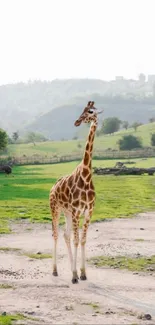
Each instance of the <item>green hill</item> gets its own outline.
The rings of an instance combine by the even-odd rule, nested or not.
[[[96,107],[104,108],[104,118],[115,116],[122,120],[126,120],[131,124],[136,121],[143,123],[148,123],[150,118],[155,116],[155,97],[152,95],[146,96],[146,92],[137,85],[131,89],[130,82],[125,82],[123,90],[116,81],[112,81],[106,82],[102,80],[92,79],[69,79],[67,80],[54,80],[51,82],[43,81],[39,81],[6,85],[0,86],[0,128],[4,128],[10,135],[14,132],[18,130],[21,135],[28,131],[39,132],[45,136],[52,140],[71,139],[81,130],[74,128],[73,122],[81,112],[88,100],[94,100]],[[79,137],[82,134],[78,133]]]
[[[23,144],[9,145],[7,154],[15,156],[24,156],[22,155],[30,156],[34,155],[47,156],[60,155],[60,156],[68,154],[70,155],[79,153],[81,156],[85,145],[87,135],[85,129],[85,139],[81,140],[56,141],[49,141],[40,143],[36,143],[36,145],[32,144]],[[106,135],[95,138],[94,151],[101,151],[105,150],[109,148],[114,149],[118,149],[118,145],[117,143],[120,138],[125,134],[132,134],[141,138],[144,146],[150,146],[150,140],[151,134],[155,132],[155,123],[150,123],[145,125],[139,126],[136,132],[131,128],[126,131],[123,130],[111,135]],[[87,131],[88,134],[88,128]]]
[[[80,115],[84,107],[87,102],[88,96],[84,96],[83,98],[76,98],[72,104],[63,105],[54,109],[43,115],[37,118],[36,118],[34,122],[30,123],[25,127],[25,131],[35,131],[43,134],[50,139],[55,140],[67,139],[71,139],[78,134],[80,136],[80,130],[74,127],[74,122],[76,118]],[[155,103],[150,100],[151,99],[145,100],[126,99],[120,98],[109,98],[95,94],[90,94],[89,98],[94,100],[96,107],[100,109],[104,107],[104,116],[101,116],[100,119],[115,116],[122,120],[122,121],[127,120],[131,124],[136,121],[143,123],[148,123],[149,118],[155,116]]]

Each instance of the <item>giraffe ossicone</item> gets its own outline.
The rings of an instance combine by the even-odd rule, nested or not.
[[[87,232],[95,204],[95,191],[92,179],[92,159],[93,145],[98,122],[98,115],[100,112],[94,106],[94,101],[89,101],[79,118],[75,121],[74,125],[78,126],[82,123],[91,123],[89,132],[82,161],[81,162],[70,175],[65,176],[59,179],[51,189],[49,198],[50,202],[50,207],[52,218],[52,227],[54,243],[53,256],[53,275],[58,276],[57,265],[57,249],[59,216],[62,211],[64,213],[66,220],[66,228],[64,233],[64,237],[67,247],[71,266],[72,276],[72,283],[78,283],[77,262],[77,251],[80,240],[81,244],[81,271],[80,280],[86,280],[85,257],[85,248]],[[81,237],[79,240],[79,223],[81,214],[84,218]],[[73,229],[74,243],[74,251],[72,254],[71,241],[71,233]]]

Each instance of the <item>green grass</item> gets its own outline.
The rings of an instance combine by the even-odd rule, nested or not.
[[[0,325],[11,325],[15,324],[16,321],[25,320],[39,321],[38,320],[37,318],[29,317],[26,316],[22,314],[17,314],[15,315],[5,315],[7,316],[0,315]]]
[[[13,289],[15,288],[11,285],[5,284],[0,284],[0,289]]]
[[[79,162],[73,162],[67,163],[49,165],[31,166],[13,167],[13,174],[7,177],[3,174],[0,174],[0,234],[11,232],[8,221],[13,221],[25,219],[29,220],[31,222],[51,222],[51,217],[49,209],[49,191],[52,186],[60,176],[65,175],[72,172]],[[124,176],[116,177],[112,175],[101,176],[93,175],[93,177],[96,193],[96,202],[94,211],[92,221],[101,221],[107,218],[120,218],[129,217],[141,212],[155,209],[155,176]],[[139,159],[135,159],[136,166],[145,166],[143,167],[155,166],[155,158],[151,158],[146,160]],[[117,160],[105,160],[99,161],[93,161],[93,166],[100,167],[114,166]],[[64,218],[62,215],[60,219],[60,224],[64,224]]]
[[[0,235],[3,234],[10,234],[11,232],[11,230],[7,223],[8,222],[0,219]]]
[[[45,259],[52,258],[52,255],[50,254],[40,254],[28,253],[24,255],[26,256],[33,259]]]
[[[82,304],[82,305],[86,305],[91,307],[95,310],[99,308],[99,305],[91,302],[85,302],[83,303]]]
[[[81,140],[77,140],[59,141],[52,141],[37,143],[35,147],[32,143],[28,144],[13,144],[8,146],[8,155],[21,156],[25,155],[28,156],[36,155],[36,161],[37,159],[37,155],[43,156],[64,155],[68,154],[71,155],[75,153],[81,153],[85,145],[85,139]],[[151,146],[150,139],[151,135],[155,130],[155,123],[149,123],[138,127],[136,133],[133,128],[126,130],[122,130],[114,134],[110,135],[106,135],[95,138],[95,150],[105,150],[108,148],[114,149],[118,149],[118,140],[124,135],[128,134],[132,134],[137,136],[141,138],[144,146]],[[84,137],[86,137],[88,132],[88,128],[85,131]],[[81,148],[79,150],[78,146],[79,142],[81,144]]]
[[[18,248],[4,247],[0,247],[0,251],[9,252],[13,252],[20,251],[20,249]]]
[[[114,257],[102,256],[94,257],[88,260],[90,264],[92,264],[98,267],[108,266],[113,268],[126,269],[131,270],[129,271],[149,271],[149,267],[153,267],[155,272],[155,255],[148,258],[146,257],[128,258],[130,257],[120,256]]]

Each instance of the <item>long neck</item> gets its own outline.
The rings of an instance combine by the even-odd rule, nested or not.
[[[85,167],[90,168],[91,170],[92,164],[92,160],[93,146],[94,142],[95,134],[97,127],[97,121],[93,121],[91,124],[87,140],[86,144],[83,158],[82,163],[84,166]]]

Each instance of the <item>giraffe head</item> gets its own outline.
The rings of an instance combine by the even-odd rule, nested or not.
[[[74,124],[75,126],[79,126],[82,122],[84,123],[88,123],[93,122],[91,121],[97,122],[97,115],[101,113],[102,113],[102,111],[98,111],[97,108],[94,107],[94,101],[89,101],[87,105],[84,109],[82,114],[80,116],[75,122]]]

